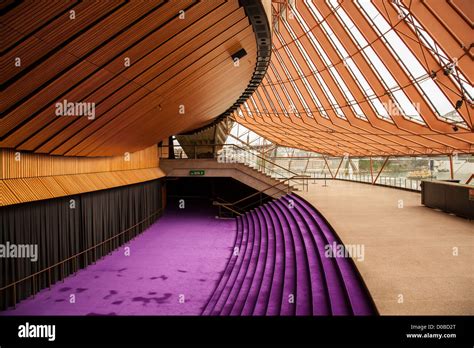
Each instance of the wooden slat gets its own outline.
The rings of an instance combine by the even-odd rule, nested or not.
[[[115,105],[119,108],[125,108],[125,104],[117,105],[120,101],[133,94],[135,98],[140,98],[151,89],[136,91],[147,82],[142,80],[146,74],[148,80],[158,77],[162,73],[189,55],[203,43],[197,36],[203,29],[218,21],[236,6],[230,3],[222,6],[204,18],[200,18],[208,8],[203,5],[187,14],[187,21],[199,20],[195,24],[180,32],[183,20],[177,19],[165,25],[164,29],[157,32],[147,40],[134,47],[123,55],[131,58],[134,63],[130,68],[124,70],[122,57],[116,59],[105,67],[103,76],[98,73],[83,83],[76,93],[65,97],[69,100],[83,99],[88,91],[93,90],[94,86],[103,84],[104,80],[110,80],[106,85],[87,97],[87,99],[96,102],[96,118],[100,117]],[[33,132],[37,133],[17,148],[25,150],[36,150],[43,153],[50,153],[60,144],[68,139],[89,124],[96,124],[84,118],[55,117],[51,110],[46,110],[32,120],[24,127],[14,134],[15,142],[4,144],[10,146],[15,146]],[[45,139],[51,138],[54,134],[58,134],[46,144],[38,148]],[[220,32],[205,32],[209,37],[213,37]],[[109,71],[116,71],[121,74],[113,78],[113,76]],[[54,154],[61,154],[61,151],[55,151]],[[138,100],[131,97],[130,102]],[[143,55],[152,51],[142,59]],[[136,77],[134,82],[128,82]],[[49,127],[43,127],[49,123]],[[225,21],[231,23],[230,19]],[[187,39],[188,44],[184,45]]]
[[[100,189],[106,189],[143,182],[160,178],[166,175],[160,168],[150,168],[146,169],[127,170],[121,171],[71,175],[63,175],[44,177],[14,179],[0,180],[1,197],[0,206],[3,206],[53,198],[72,195],[99,190]]]
[[[7,135],[0,143],[0,147],[15,148],[19,150],[69,155],[92,153],[96,156],[109,156],[143,149],[176,132],[177,127],[174,122],[163,128],[160,117],[146,128],[140,127],[144,117],[149,122],[148,113],[166,102],[160,95],[175,95],[181,98],[179,103],[196,110],[196,117],[188,117],[185,123],[178,121],[180,129],[189,129],[213,119],[231,106],[245,89],[252,76],[256,61],[256,41],[250,24],[238,1],[217,0],[201,2],[189,0],[165,2],[159,10],[152,12],[125,31],[120,30],[151,8],[156,2],[130,2],[107,15],[98,26],[76,21],[77,27],[73,29],[61,16],[53,20],[41,11],[42,21],[50,19],[51,23],[10,51],[10,58],[27,49],[32,58],[39,59],[53,49],[57,51],[5,90],[2,108],[21,103],[5,115],[0,135]],[[55,117],[55,103],[63,100],[96,102],[96,119],[92,121],[79,117]],[[243,47],[247,52],[241,68],[236,70],[231,63],[230,55]],[[127,128],[146,133],[128,132],[122,125],[117,135],[115,117],[127,118],[123,115],[130,115],[134,122],[126,122]],[[195,94],[199,87],[211,83],[212,88],[198,98]],[[26,99],[22,99],[52,77],[56,78]],[[95,5],[92,18],[98,18],[105,13]],[[132,65],[126,69],[123,64],[124,57],[130,57]],[[122,138],[120,146],[115,146],[114,134]],[[184,20],[177,17],[180,9],[186,9]],[[70,41],[71,36],[83,29],[81,35]],[[222,68],[216,65],[229,60]],[[111,42],[104,41],[116,34]],[[63,47],[57,46],[69,39]],[[153,96],[145,98],[154,89]],[[174,109],[176,105],[169,104],[169,108]],[[182,80],[190,77],[188,83]],[[107,139],[104,144],[104,133]]]
[[[156,146],[152,146],[143,150],[127,155],[108,157],[85,158],[81,157],[65,157],[19,152],[7,149],[0,149],[0,160],[1,166],[0,179],[5,179],[26,178],[59,175],[67,175],[128,170],[133,169],[154,168],[158,167],[158,150]]]

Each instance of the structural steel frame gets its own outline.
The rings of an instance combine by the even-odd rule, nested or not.
[[[357,0],[317,1],[311,9],[306,0],[296,1],[272,1],[273,15],[272,58],[263,82],[247,102],[233,116],[235,120],[260,135],[278,144],[315,152],[328,156],[411,156],[462,153],[474,153],[473,101],[466,88],[474,79],[472,48],[474,44],[471,36],[473,25],[461,3],[452,1],[394,0],[389,1],[375,0],[371,3],[391,28],[385,33],[378,32],[373,21]],[[384,34],[393,32],[423,67],[425,75],[417,79],[401,63],[395,49]],[[450,104],[452,117],[438,114],[434,102],[419,85],[426,79],[431,79]],[[406,113],[404,105],[399,103],[397,97],[401,93],[418,106],[419,115],[415,118]],[[397,86],[388,86],[379,67],[374,65],[373,54],[383,63],[385,74],[389,73]],[[368,44],[362,47],[347,24],[352,22]],[[369,95],[355,76],[356,72],[360,72],[373,93]],[[375,103],[382,103],[389,117],[378,114]],[[427,35],[435,41],[435,46],[427,44]],[[347,54],[343,53],[340,44]]]

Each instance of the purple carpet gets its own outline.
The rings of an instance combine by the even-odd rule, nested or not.
[[[204,209],[189,208],[184,210],[169,211],[147,230],[103,259],[56,284],[52,288],[43,290],[35,296],[19,303],[16,308],[1,312],[0,315],[199,315],[217,283],[230,255],[235,237],[235,220],[217,220],[211,211]],[[124,247],[130,247],[130,256],[124,256]],[[75,303],[70,303],[70,294],[75,294]]]

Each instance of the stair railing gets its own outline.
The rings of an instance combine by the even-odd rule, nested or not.
[[[254,197],[259,196],[259,202],[261,206],[263,202],[263,194],[271,189],[275,189],[284,194],[289,194],[291,188],[289,184],[286,185],[286,189],[284,190],[276,186],[278,186],[287,182],[294,179],[303,179],[303,185],[306,185],[307,190],[308,180],[311,179],[309,176],[302,176],[298,175],[287,178],[280,182],[242,198],[234,202],[227,202],[221,198],[217,198],[224,202],[214,201],[212,204],[219,207],[219,216],[221,216],[221,208],[227,209],[237,215],[242,215],[250,205],[256,205],[256,201],[251,202],[242,208],[239,208],[237,205],[250,199]],[[272,197],[271,195],[268,196]]]
[[[239,146],[235,144],[186,144],[174,145],[173,143],[173,152],[175,147],[183,149],[186,147],[193,147],[193,159],[198,159],[197,152],[197,147],[211,147],[214,149],[212,157],[220,163],[241,163],[254,169],[282,182],[288,182],[303,179],[299,182],[295,182],[296,185],[301,185],[305,188],[305,183],[307,183],[306,176],[302,175],[280,165],[256,153],[256,151]],[[168,145],[162,145],[161,148],[168,147]],[[220,148],[219,154],[215,149]],[[178,159],[176,155],[174,159]],[[278,172],[275,168],[279,168]],[[184,159],[180,156],[179,159]],[[204,157],[208,159],[210,157]]]

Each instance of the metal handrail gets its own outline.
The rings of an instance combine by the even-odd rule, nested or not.
[[[266,188],[266,189],[256,192],[241,199],[234,202],[227,202],[223,199],[218,197],[220,199],[224,201],[224,203],[215,201],[212,204],[229,210],[239,215],[243,214],[230,207],[242,202],[248,199],[257,195],[261,195],[264,192],[273,188],[275,188],[281,192],[288,193],[290,187],[288,184],[288,191],[286,191],[276,187],[277,186],[291,180],[296,179],[302,179],[306,180],[306,186],[307,184],[307,180],[313,179],[309,176],[305,175],[298,175],[288,178],[283,181]],[[254,203],[251,203],[240,209],[246,211],[244,210]],[[304,180],[303,183],[304,186]]]
[[[220,208],[222,207],[232,212],[237,215],[242,215],[242,213],[226,205],[218,204],[221,202],[215,202],[214,200],[213,205],[215,205],[219,206],[219,217],[220,215]]]
[[[299,174],[294,172],[269,160],[264,157],[257,155],[255,155],[256,157],[260,159],[284,170],[290,173],[295,176],[295,175],[297,176],[301,174]],[[232,145],[232,146],[245,151],[249,152],[248,150],[241,147],[237,145],[233,144],[224,144],[227,145]]]
[[[228,147],[233,147],[244,151],[250,153],[257,158],[258,158],[274,166],[284,170],[285,171],[293,175],[301,175],[299,174],[294,172],[269,160],[268,159],[257,154],[255,154],[246,149],[235,144],[184,144],[176,145],[172,144],[173,149],[176,147],[184,147],[188,146],[197,147],[213,147],[217,146]],[[161,145],[160,148],[169,148],[169,146],[167,145]]]
[[[288,186],[288,191],[286,191],[282,189],[275,187],[286,182],[287,181],[294,179],[309,179],[309,177],[294,176],[294,177],[287,178],[284,180],[280,182],[266,188],[262,190],[256,192],[243,198],[231,203],[222,203],[216,202],[217,204],[215,205],[223,205],[221,206],[230,205],[235,205],[244,201],[248,199],[264,192],[273,188],[275,188],[281,192],[288,193],[290,185],[286,185]]]
[[[145,221],[158,214],[164,209],[160,208],[150,215],[136,224],[119,233],[118,234],[107,239],[78,253],[52,265],[39,271],[32,274],[21,279],[8,284],[0,289],[0,291],[4,291],[9,288],[13,286],[14,288],[13,303],[16,304],[16,285],[28,279],[33,278],[47,271],[49,272],[49,287],[51,287],[51,269],[58,266],[63,264],[73,259],[78,259],[78,257],[118,237],[124,234],[134,228],[145,222]],[[77,260],[76,265],[77,267]]]

